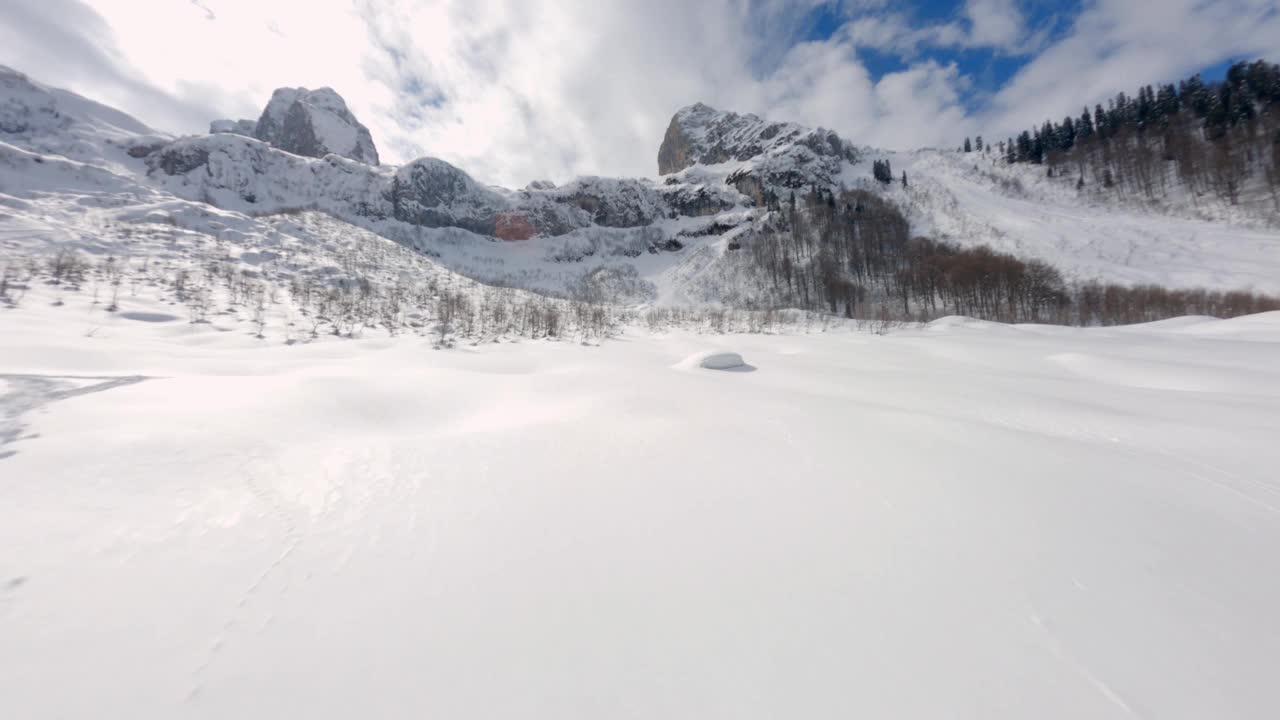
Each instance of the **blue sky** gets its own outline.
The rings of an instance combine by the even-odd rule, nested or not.
[[[972,48],[949,48],[936,50],[932,56],[943,62],[955,62],[963,74],[974,77],[977,92],[994,93],[1033,57],[1028,53],[1011,54],[988,47]],[[1062,36],[1083,7],[1079,0],[1036,0],[1021,3],[1019,7],[1028,27],[1045,32],[1049,41]],[[902,7],[903,11],[917,25],[938,25],[965,19],[965,0],[924,0]],[[829,3],[810,10],[810,24],[802,39],[806,41],[828,41],[848,19],[838,3]],[[859,55],[876,80],[887,73],[907,70],[911,61],[891,52],[865,48]]]
[[[1146,84],[1175,81],[1196,72],[1219,78],[1231,60],[1260,57],[1280,61],[1280,0],[309,0],[2,0],[6,16],[0,27],[0,61],[49,84],[65,87],[121,108],[159,129],[177,133],[203,133],[214,118],[256,118],[276,86],[334,87],[372,131],[382,157],[396,163],[427,155],[444,158],[484,182],[518,186],[539,178],[561,181],[580,174],[655,175],[657,148],[673,112],[693,102],[833,129],[857,143],[885,148],[954,147],[970,134],[999,138]]]

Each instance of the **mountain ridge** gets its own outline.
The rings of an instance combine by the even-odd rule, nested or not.
[[[45,125],[19,133],[0,132],[0,205],[29,207],[29,221],[43,223],[38,212],[50,212],[72,232],[116,232],[115,226],[85,225],[73,204],[56,199],[85,187],[114,187],[110,194],[76,199],[80,205],[139,206],[135,212],[105,211],[131,222],[167,217],[174,223],[208,205],[240,217],[235,237],[271,232],[258,218],[315,210],[419,251],[454,270],[487,282],[564,295],[601,272],[637,278],[619,285],[635,289],[619,299],[675,304],[761,302],[740,267],[758,252],[759,237],[787,221],[790,206],[811,202],[816,190],[826,203],[847,191],[883,199],[900,211],[911,232],[963,247],[982,246],[1061,267],[1069,280],[1280,290],[1280,239],[1270,227],[1245,228],[1252,216],[1226,206],[1106,206],[1055,178],[983,157],[943,151],[888,152],[859,147],[832,132],[692,104],[672,115],[684,148],[665,154],[685,157],[656,179],[582,176],[561,185],[538,181],[518,190],[486,185],[445,160],[424,157],[402,165],[374,165],[330,153],[318,158],[290,152],[248,135],[246,122],[213,123],[220,132],[179,138],[156,133],[134,134],[113,126],[100,130],[98,104],[82,105],[25,81],[32,89],[0,95],[0,107],[27,109],[62,102],[58,121],[37,112]],[[107,175],[60,164],[58,173],[33,173],[41,158],[61,155],[104,169]],[[873,181],[872,166],[884,161],[910,176],[910,186]],[[163,198],[160,211],[144,210]]]

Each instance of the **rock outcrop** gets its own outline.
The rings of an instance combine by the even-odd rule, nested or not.
[[[356,119],[338,93],[328,87],[315,90],[303,88],[281,88],[276,90],[257,123],[252,136],[286,152],[308,157],[321,158],[331,153],[371,165],[379,165],[379,157],[369,130]]]
[[[786,153],[797,146],[806,148],[818,157],[839,161],[857,162],[857,149],[830,130],[810,129],[791,123],[766,121],[754,115],[719,111],[704,104],[699,103],[681,109],[673,116],[658,153],[659,175],[675,173],[694,165],[713,165],[730,161],[747,161]]]
[[[499,193],[479,185],[465,172],[442,160],[434,158],[421,158],[405,165],[396,172],[389,193],[395,219],[412,224],[427,227],[457,226],[483,234],[494,235],[497,217],[509,205]]]
[[[256,121],[245,119],[236,120],[228,119],[219,119],[211,122],[209,134],[229,133],[242,135],[248,137],[253,137],[255,133],[257,125]]]
[[[833,132],[822,128],[811,129],[791,123],[766,121],[754,115],[719,111],[700,103],[682,109],[674,115],[658,153],[659,172],[687,182],[696,168],[736,162],[723,181],[757,206],[765,206],[769,197],[791,190],[813,187],[834,187],[839,185],[845,169],[859,158],[858,149]],[[714,205],[696,205],[708,212],[714,212]]]

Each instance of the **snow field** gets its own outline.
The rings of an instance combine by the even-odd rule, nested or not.
[[[500,343],[437,352],[421,337],[278,345],[208,326],[117,319],[89,338],[61,307],[35,303],[0,313],[0,335],[24,338],[0,354],[0,407],[18,433],[0,448],[5,497],[0,513],[0,690],[19,717],[216,717],[239,716],[656,717],[1269,717],[1280,704],[1270,668],[1280,648],[1273,621],[1280,579],[1268,572],[1280,537],[1276,420],[1280,415],[1280,314],[1087,330],[948,320],[883,336],[840,331],[804,336],[630,335],[592,348],[557,342]],[[755,373],[673,372],[681,360],[705,351],[740,352],[760,368]]]

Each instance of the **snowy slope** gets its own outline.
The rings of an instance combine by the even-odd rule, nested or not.
[[[157,132],[125,113],[67,91],[43,85],[12,69],[0,65],[0,141],[42,154],[57,155],[119,171],[141,168],[141,153],[173,139],[168,135]]]
[[[0,337],[23,339],[0,354],[0,468],[6,499],[0,511],[0,694],[14,717],[696,717],[1271,718],[1280,704],[1274,680],[1280,577],[1270,571],[1280,539],[1280,451],[1273,439],[1280,410],[1280,315],[1221,321],[1195,319],[1115,330],[1013,327],[955,319],[885,337],[860,334],[730,337],[637,334],[597,348],[543,341],[436,352],[422,338],[285,345],[214,325],[105,313],[80,296],[54,307],[40,289],[17,311],[0,311]],[[704,350],[740,351],[754,372],[717,372],[688,367]]]
[[[976,156],[953,152],[921,151],[891,155],[893,164],[909,173],[908,188],[895,187],[888,192],[908,214],[915,232],[952,240],[963,245],[985,244],[1021,257],[1043,259],[1075,279],[1130,283],[1151,283],[1174,287],[1202,287],[1280,292],[1280,228],[1263,226],[1237,214],[1234,221],[1196,219],[1180,208],[1147,208],[1122,204],[1104,205],[1089,194],[1078,193],[1070,183],[1042,182],[1042,168],[990,165]]]

